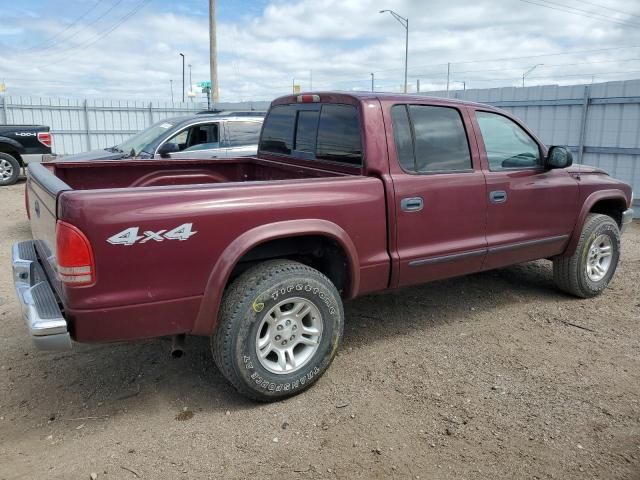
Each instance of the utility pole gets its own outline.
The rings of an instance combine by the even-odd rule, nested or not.
[[[420,79],[417,79],[416,83],[416,87],[418,94],[420,91]]]
[[[212,94],[214,104],[219,101],[219,91],[217,65],[217,44],[216,17],[215,13],[216,9],[216,0],[209,0],[209,24],[210,46],[210,70]]]
[[[184,100],[185,90],[185,56],[182,52],[178,54],[182,57],[182,103],[184,103],[185,99]]]
[[[447,99],[449,96],[450,78],[450,63],[447,63],[447,80],[446,89],[446,93]]]
[[[378,12],[383,13],[387,12],[391,14],[405,29],[405,57],[404,80],[404,86],[403,90],[406,95],[407,92],[407,79],[408,57],[408,40],[409,26],[409,22],[408,18],[405,18],[398,14],[393,10],[386,9]]]
[[[172,107],[174,102],[173,85],[173,81],[174,80],[170,79],[170,85],[171,99]]]
[[[190,64],[188,64],[189,72],[189,92],[192,93],[192,87],[193,86],[192,79],[192,65]],[[193,100],[193,96],[189,95],[191,99],[192,102]]]
[[[369,74],[371,75],[371,92],[373,92],[375,91],[374,82],[374,73]]]

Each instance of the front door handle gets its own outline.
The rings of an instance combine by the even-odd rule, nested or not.
[[[506,191],[491,191],[489,195],[490,201],[493,203],[502,203],[506,202],[507,198],[507,194]]]
[[[423,199],[420,197],[411,197],[409,198],[405,198],[401,200],[401,207],[402,211],[409,212],[417,212],[422,210],[424,205]]]

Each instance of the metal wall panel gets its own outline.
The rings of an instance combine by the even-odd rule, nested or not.
[[[491,104],[509,111],[525,121],[547,145],[568,145],[573,149],[578,160],[582,151],[582,163],[598,166],[633,186],[636,198],[640,199],[640,79],[589,85],[516,87],[449,91],[449,97]],[[152,102],[127,100],[89,100],[54,98],[0,96],[0,124],[44,124],[50,126],[54,135],[54,151],[59,154],[69,154],[118,144],[134,133],[147,127],[153,123],[169,117],[192,114],[205,108],[201,103]],[[215,107],[226,110],[267,109],[270,102],[240,102],[219,104]],[[445,97],[447,92],[426,92],[425,95]],[[640,204],[636,210],[640,215]]]
[[[55,98],[0,96],[0,124],[41,124],[50,126],[53,134],[53,151],[60,155],[71,154],[116,145],[132,135],[156,122],[166,118],[187,115],[206,109],[206,104],[192,102],[184,103],[133,101],[134,100],[108,100],[104,99],[90,100]],[[268,109],[269,102],[217,103],[216,108],[226,110]]]

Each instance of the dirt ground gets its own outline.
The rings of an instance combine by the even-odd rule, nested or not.
[[[370,296],[348,303],[344,342],[331,368],[312,388],[301,395],[276,404],[255,404],[240,397],[223,379],[212,362],[207,338],[189,338],[184,358],[171,359],[168,340],[92,346],[80,345],[65,353],[37,352],[31,345],[14,296],[10,268],[10,244],[31,237],[23,206],[23,182],[0,190],[0,473],[0,479],[89,479],[94,472],[98,479],[320,478],[523,479],[640,479],[640,225],[637,221],[624,236],[622,262],[611,286],[599,299],[577,300],[555,291],[549,262],[537,262],[402,290],[394,294]]]

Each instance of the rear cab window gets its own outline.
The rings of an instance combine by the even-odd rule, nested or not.
[[[394,138],[398,160],[401,166],[406,172],[416,174],[454,172],[465,172],[472,171],[472,162],[467,134],[459,111],[455,107],[424,105],[399,104],[393,106],[391,110]]]
[[[337,163],[345,166],[361,168],[363,162],[363,154],[360,116],[355,106],[343,104],[318,104],[309,104],[277,105],[271,108],[265,120],[259,150],[261,152],[284,155],[311,161]]]

